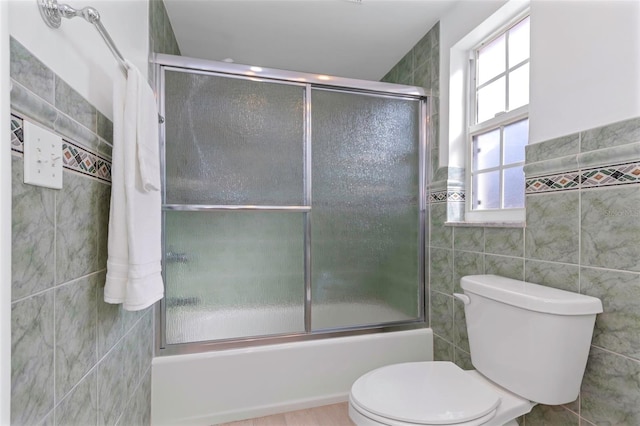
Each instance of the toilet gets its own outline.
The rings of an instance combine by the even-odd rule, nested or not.
[[[358,426],[414,426],[418,425],[507,426],[517,425],[516,418],[529,412],[536,404],[559,405],[574,401],[578,395],[588,356],[596,315],[602,312],[602,302],[597,298],[494,275],[463,276],[460,283],[464,294],[454,294],[464,305],[472,364],[476,370],[463,370],[453,363],[436,361],[403,363],[381,367],[362,375],[352,386],[349,398],[349,416]]]

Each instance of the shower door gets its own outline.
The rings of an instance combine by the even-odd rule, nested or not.
[[[420,244],[419,161],[419,101],[375,95],[314,88],[312,92],[313,166],[312,215],[312,329],[346,328],[361,325],[408,321],[419,317],[420,285],[419,248]]]
[[[315,85],[292,79],[269,79],[168,66],[160,66],[160,102],[165,121],[162,128],[164,164],[163,235],[166,296],[161,308],[161,348],[199,342],[234,342],[286,336],[297,336],[419,322],[424,319],[424,170],[423,122],[424,100],[416,96],[371,93]]]
[[[304,205],[304,112],[305,90],[304,86],[260,82],[210,74],[184,72],[180,70],[164,70],[165,92],[165,230],[166,342],[170,344],[299,332],[304,331],[304,211],[308,210]]]

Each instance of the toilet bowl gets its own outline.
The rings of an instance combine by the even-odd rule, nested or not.
[[[464,294],[454,293],[454,297],[464,303],[464,307],[472,364],[476,370],[465,371],[450,362],[424,362],[397,364],[379,368],[363,375],[352,386],[349,401],[349,415],[358,426],[411,426],[424,425],[493,426],[516,425],[515,418],[529,412],[536,404],[559,405],[574,401],[578,395],[588,356],[596,315],[602,311],[602,301],[593,297],[493,275],[475,275],[461,278],[461,284]]]
[[[361,426],[413,426],[417,425],[502,426],[531,410],[535,403],[513,394],[488,380],[475,370],[465,371],[450,362],[414,362],[386,366],[372,371],[359,378],[352,387],[349,400],[349,415],[355,423]]]

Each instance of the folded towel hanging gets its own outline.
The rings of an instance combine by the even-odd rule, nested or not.
[[[114,132],[112,164],[112,186],[108,246],[107,275],[103,299],[108,303],[122,303],[125,310],[142,310],[164,297],[164,287],[161,274],[161,220],[160,169],[159,165],[157,107],[153,92],[138,69],[126,60],[127,75],[126,82],[118,78],[114,85]]]

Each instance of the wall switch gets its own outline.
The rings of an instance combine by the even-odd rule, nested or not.
[[[61,189],[63,172],[62,167],[62,138],[51,132],[25,120],[23,128],[24,134],[24,183],[56,189]]]

